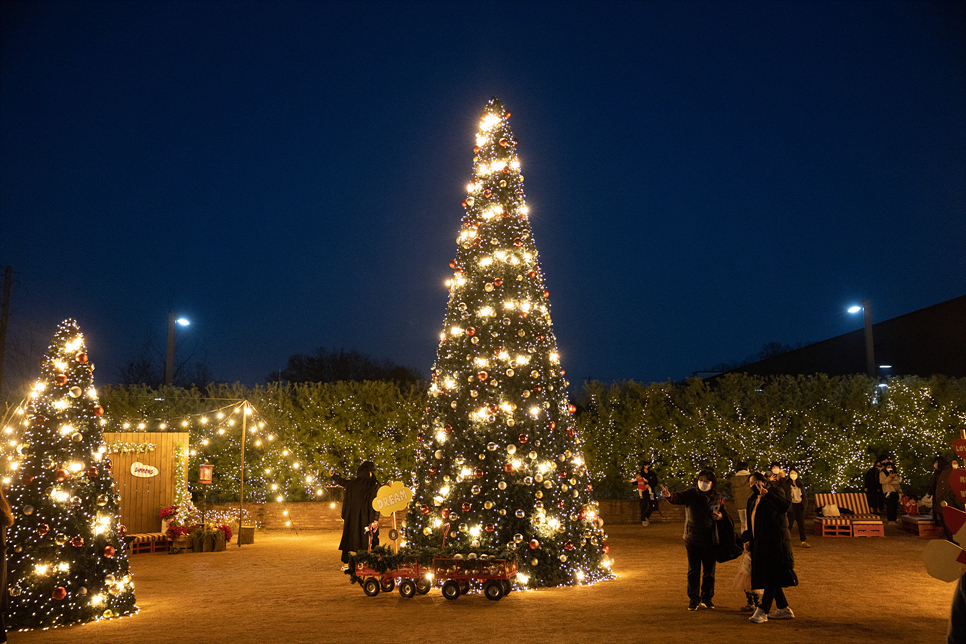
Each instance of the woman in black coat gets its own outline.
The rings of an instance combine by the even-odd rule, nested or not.
[[[774,619],[792,619],[794,614],[787,604],[782,588],[798,585],[794,569],[794,560],[787,518],[790,503],[780,485],[773,481],[768,481],[764,475],[756,472],[749,479],[752,495],[748,502],[747,511],[750,528],[742,537],[750,551],[752,564],[751,580],[752,588],[763,589],[764,593],[759,607],[748,621],[756,623],[768,622],[771,605],[774,600],[778,610],[769,618]]]
[[[372,533],[372,546],[378,545],[378,513],[372,506],[379,484],[374,472],[374,463],[367,461],[361,464],[354,479],[349,480],[330,472],[335,483],[345,488],[342,506],[343,533],[339,548],[342,552],[343,569],[347,568],[351,553],[370,549],[369,534]]]
[[[715,521],[721,519],[723,498],[718,491],[714,472],[710,470],[703,470],[697,476],[696,487],[677,493],[670,493],[666,487],[662,486],[662,493],[670,504],[686,505],[686,516],[684,538],[688,560],[687,589],[689,600],[689,610],[696,611],[699,607],[714,609],[712,598],[714,594],[716,562],[716,550],[713,540]]]

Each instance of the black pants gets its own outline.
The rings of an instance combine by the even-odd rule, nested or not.
[[[654,503],[646,492],[639,500],[641,516],[641,521],[648,521],[654,509]]]
[[[766,613],[770,611],[772,602],[774,599],[777,609],[783,609],[788,607],[788,603],[784,595],[783,590],[780,586],[773,587],[765,587],[760,607]]]
[[[893,522],[897,521],[898,513],[899,496],[897,492],[891,492],[885,496],[885,503],[888,521]]]
[[[804,523],[804,503],[791,503],[787,515],[788,519],[789,531],[792,528],[793,522],[797,522],[801,541],[804,543],[806,540],[806,533]]]
[[[716,560],[712,544],[700,544],[685,542],[688,560],[687,587],[688,597],[692,602],[701,601],[707,602],[713,598],[714,594]]]

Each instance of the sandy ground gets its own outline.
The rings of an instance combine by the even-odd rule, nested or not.
[[[745,596],[730,587],[738,566],[734,561],[718,566],[717,610],[687,611],[685,552],[680,537],[682,524],[654,524],[648,528],[620,525],[607,527],[617,579],[588,587],[547,589],[512,593],[496,603],[474,593],[449,602],[437,590],[408,600],[394,591],[369,598],[339,570],[338,533],[329,531],[277,532],[258,531],[254,545],[232,546],[224,553],[135,555],[131,559],[140,614],[131,617],[59,629],[10,633],[8,641],[18,644],[141,644],[218,641],[233,644],[379,642],[405,643],[460,642],[681,642],[696,637],[703,643],[722,644],[769,640],[785,643],[816,642],[835,644],[873,642],[944,643],[953,586],[927,576],[920,557],[927,540],[902,533],[897,527],[887,526],[887,538],[810,538],[812,549],[795,548],[796,568],[803,584],[787,592],[795,620],[754,625],[739,611]]]

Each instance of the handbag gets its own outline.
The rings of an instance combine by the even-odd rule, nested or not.
[[[719,564],[736,559],[742,555],[744,550],[743,544],[738,536],[735,532],[734,522],[722,505],[719,510],[722,516],[719,520],[715,521],[715,525],[712,533],[713,541],[715,548],[715,559]]]

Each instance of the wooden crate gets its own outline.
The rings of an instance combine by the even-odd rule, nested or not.
[[[852,537],[873,537],[880,536],[884,537],[884,526],[881,522],[877,523],[865,523],[857,522],[852,524]]]
[[[835,524],[816,520],[814,523],[814,534],[819,536],[828,537],[852,537],[852,525],[848,523],[842,524]]]
[[[938,537],[942,538],[944,536],[942,528],[935,524],[931,515],[919,515],[913,516],[909,515],[901,516],[901,527],[905,531],[918,536],[929,538]]]

